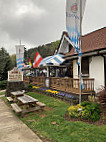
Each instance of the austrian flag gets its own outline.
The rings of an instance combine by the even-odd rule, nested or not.
[[[33,67],[37,68],[39,64],[43,59],[38,52],[37,52],[34,59]]]

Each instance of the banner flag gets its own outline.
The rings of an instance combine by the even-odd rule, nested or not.
[[[24,59],[24,45],[16,45],[16,58],[17,66],[20,71],[22,71],[23,67]]]
[[[37,52],[34,59],[33,67],[37,68],[40,63],[43,59],[39,53]]]
[[[29,58],[29,64],[32,68],[31,58]]]
[[[66,7],[66,28],[68,32],[69,36],[70,39],[73,45],[74,48],[75,46],[75,50],[77,51],[78,54],[80,49],[79,44],[80,28],[80,0],[67,0]],[[82,0],[82,16],[81,20],[83,17],[85,6],[86,0]]]

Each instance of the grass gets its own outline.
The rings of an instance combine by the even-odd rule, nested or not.
[[[27,94],[37,99],[41,102],[46,104],[47,108],[43,111],[32,113],[27,114],[24,118],[20,117],[21,120],[29,127],[40,136],[42,135],[44,140],[46,138],[54,141],[55,142],[105,142],[106,140],[106,126],[98,126],[91,124],[87,124],[83,122],[71,122],[64,120],[64,115],[69,106],[70,105],[66,103],[56,99],[40,94],[30,92],[30,93]],[[55,124],[52,124],[52,122],[55,122]]]
[[[5,95],[5,91],[3,92],[1,92],[0,95]]]

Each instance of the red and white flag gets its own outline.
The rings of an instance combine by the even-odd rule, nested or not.
[[[37,68],[39,64],[43,59],[38,52],[37,52],[34,59],[33,67]]]

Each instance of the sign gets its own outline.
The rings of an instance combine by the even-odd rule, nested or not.
[[[13,81],[11,82],[15,81],[13,82],[19,81],[23,81],[23,72],[19,71],[17,67],[14,67],[13,70],[9,71],[8,72],[8,81]]]

